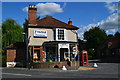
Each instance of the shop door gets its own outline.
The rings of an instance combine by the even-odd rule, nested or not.
[[[61,48],[60,51],[60,61],[65,61],[64,57],[64,53],[69,51],[68,50],[67,48]]]
[[[40,50],[34,50],[33,56],[34,62],[36,62],[40,61]]]

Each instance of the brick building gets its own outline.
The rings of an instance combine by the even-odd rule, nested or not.
[[[7,60],[7,64],[6,62],[7,67],[11,67],[18,66],[16,65],[22,66],[22,63],[26,61],[25,58],[26,60],[26,56],[25,43],[23,42],[17,42],[15,43],[10,45],[6,47],[6,52]]]
[[[72,21],[73,20],[69,19],[68,23],[65,23],[61,21],[50,16],[46,16],[46,17],[40,19],[36,19],[37,10],[36,5],[29,5],[28,10],[28,25],[25,30],[25,41],[26,45],[23,45],[25,46],[21,48],[24,48],[26,53],[22,54],[24,55],[20,54],[28,61],[25,62],[31,62],[33,66],[51,67],[50,65],[56,66],[55,65],[57,64],[61,66],[64,64],[66,64],[66,61],[72,61],[73,57],[74,57],[73,51],[73,48],[74,46],[76,50],[77,48],[77,35],[77,31],[79,28],[73,25],[72,26]],[[17,59],[15,53],[16,55],[16,49],[14,49],[8,52],[7,51],[8,56],[10,55],[12,60],[12,57],[14,62],[15,58]],[[47,62],[54,62],[52,63],[45,63]],[[75,53],[77,53],[77,51],[74,52]],[[13,54],[11,55],[12,52]],[[8,61],[10,60],[9,58]],[[79,66],[79,63],[78,64]]]
[[[119,46],[120,42],[120,35],[116,35],[118,36],[114,36],[107,39],[109,40],[107,40],[102,44],[98,47],[97,52],[97,57],[100,58],[108,58],[112,57],[110,58],[116,57],[114,58],[120,57],[120,44]]]
[[[27,58],[31,60],[33,63],[38,62],[57,62],[66,61],[66,59],[70,61],[71,61],[73,56],[72,52],[72,48],[75,47],[77,47],[77,31],[79,28],[75,26],[72,25],[72,22],[70,18],[68,22],[69,23],[65,23],[61,21],[50,16],[47,16],[43,18],[36,20],[36,15],[37,9],[35,5],[29,5],[28,12],[28,26],[25,31],[26,37],[26,44],[28,44],[28,51]]]

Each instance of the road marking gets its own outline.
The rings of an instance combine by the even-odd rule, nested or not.
[[[25,74],[21,74],[11,73],[3,73],[1,74],[13,75],[25,76],[33,76],[31,75]]]

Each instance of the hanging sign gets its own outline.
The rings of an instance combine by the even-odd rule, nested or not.
[[[41,30],[34,30],[34,37],[43,38],[47,38],[47,31]]]

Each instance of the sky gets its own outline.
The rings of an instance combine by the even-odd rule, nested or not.
[[[71,18],[73,22],[73,26],[74,25],[78,27],[79,27],[78,34],[80,39],[83,39],[83,34],[86,30],[87,31],[93,27],[98,26],[102,29],[104,29],[105,30],[107,34],[114,34],[117,30],[118,32],[118,3],[116,2],[49,2],[51,3],[41,2],[42,3],[38,2],[3,2],[2,5],[2,21],[4,22],[6,19],[11,18],[15,20],[16,20],[19,25],[23,26],[23,22],[25,21],[25,17],[27,20],[28,16],[28,12],[27,14],[28,9],[27,7],[31,4],[36,5],[37,7],[37,16],[41,16],[39,17],[42,18],[46,16],[47,15],[51,16],[66,23],[68,23],[69,18]]]

